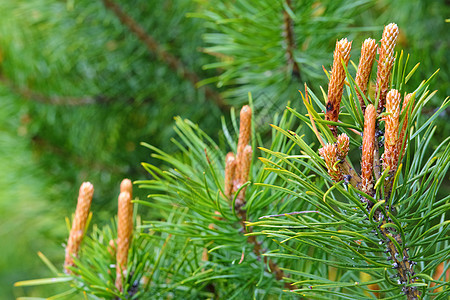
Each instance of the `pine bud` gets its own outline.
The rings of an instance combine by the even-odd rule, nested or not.
[[[243,184],[248,181],[253,151],[252,150],[252,146],[248,145],[244,148],[241,161],[238,162],[237,170],[237,174],[238,186],[235,188],[238,189]],[[245,202],[245,194],[246,188],[243,188],[240,192],[237,198],[241,203],[242,204],[246,203]]]
[[[389,91],[386,98],[386,110],[387,116],[384,117],[385,123],[385,151],[383,157],[383,165],[384,171],[387,167],[391,168],[389,173],[393,174],[397,167],[399,150],[398,143],[399,122],[400,106],[400,93],[394,89]]]
[[[123,288],[122,278],[125,274],[127,268],[128,252],[131,240],[133,228],[132,213],[133,208],[132,206],[130,193],[125,191],[126,192],[121,192],[118,198],[118,236],[117,241],[116,264],[116,282],[115,284],[118,290],[122,292]]]
[[[132,184],[131,180],[127,179],[123,179],[120,185],[120,192],[129,192],[131,199],[133,194],[132,191]]]
[[[338,159],[343,160],[347,156],[349,149],[349,137],[344,133],[343,133],[338,136],[336,144],[337,148],[337,155]]]
[[[391,71],[394,61],[394,50],[396,43],[399,31],[397,26],[394,22],[384,27],[379,54],[377,73],[376,94],[377,96],[379,92],[378,114],[379,112],[380,114],[385,104],[386,96],[389,89]]]
[[[375,107],[370,103],[365,110],[363,140],[362,152],[361,169],[362,189],[364,193],[372,194],[373,182],[372,178],[373,168],[374,145],[375,141],[375,130],[376,114]]]
[[[233,182],[235,174],[236,164],[236,160],[234,154],[230,152],[226,155],[225,164],[225,175],[224,190],[225,196],[229,199],[231,198],[233,187]]]
[[[361,51],[361,55],[357,72],[355,80],[356,84],[360,89],[363,95],[367,95],[368,82],[372,68],[374,59],[376,54],[377,45],[375,40],[369,38],[364,41],[362,45]],[[364,113],[366,107],[362,96],[358,91],[358,97],[363,113]]]
[[[337,148],[335,144],[328,144],[323,147],[324,148],[319,149],[319,154],[324,158],[328,171],[329,174],[334,181],[337,182],[341,181],[343,178],[343,176],[339,169],[335,166],[338,161],[337,154]]]
[[[342,65],[342,59],[347,67],[350,58],[350,54],[351,46],[352,42],[348,42],[346,38],[337,41],[334,53],[334,57],[328,89],[328,101],[326,105],[326,112],[325,119],[329,121],[337,122],[338,120],[341,98],[342,100],[344,82],[345,80],[345,71]],[[329,125],[330,129],[335,137],[337,136],[336,126],[332,125]]]
[[[75,215],[69,237],[66,249],[64,266],[65,268],[65,272],[69,274],[71,273],[68,267],[74,265],[73,256],[77,256],[84,232],[94,191],[93,185],[89,182],[83,182],[79,189],[79,193]]]
[[[414,104],[414,100],[413,93],[410,93],[406,95],[402,106],[401,113],[402,115],[406,109],[406,111],[404,117],[404,122],[403,120],[402,128],[400,133],[398,145],[399,147],[399,153],[401,150],[403,144],[403,149],[402,154],[400,160],[401,161],[403,157],[406,150],[407,142],[406,144],[406,140],[404,144],[403,143],[408,123],[409,111],[413,108]]]
[[[127,179],[123,179],[120,185],[120,192],[128,192],[130,195],[131,200],[133,197],[133,189],[131,180]],[[133,211],[131,208],[130,212],[131,214],[129,217],[132,221],[132,217]]]
[[[252,147],[248,144],[244,149],[242,159],[243,160],[239,162],[238,171],[238,177],[239,181],[241,184],[245,183],[248,179],[250,167],[253,151],[252,152]]]
[[[237,159],[239,162],[239,158],[243,151],[246,145],[248,145],[250,140],[251,134],[251,126],[252,112],[250,106],[246,105],[244,106],[243,106],[240,112],[240,124],[239,137],[237,151]]]

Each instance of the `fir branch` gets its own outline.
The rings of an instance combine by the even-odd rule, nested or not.
[[[112,0],[103,0],[105,7],[113,12],[124,26],[125,26],[143,42],[151,53],[155,54],[158,59],[166,64],[184,79],[190,82],[193,86],[197,86],[198,82],[200,81],[200,77],[194,72],[186,67],[179,59],[162,48],[160,44],[149,34],[145,30],[139,23],[130,16],[124,12],[120,6]],[[205,94],[207,98],[212,100],[222,109],[226,109],[227,105],[219,93],[208,87],[205,87]]]

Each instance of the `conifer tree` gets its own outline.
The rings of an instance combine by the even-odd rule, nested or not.
[[[436,73],[417,86],[407,84],[417,68],[408,64],[408,56],[400,52],[380,51],[377,68],[382,71],[368,81],[384,83],[366,91],[363,83],[352,75],[368,65],[364,59],[352,71],[347,56],[351,41],[343,39],[336,43],[333,66],[329,76],[328,93],[323,92],[321,97],[306,85],[299,97],[307,113],[289,104],[283,114],[274,116],[271,142],[264,143],[254,122],[255,107],[250,94],[249,105],[241,108],[239,126],[233,110],[230,126],[224,122],[219,145],[195,124],[185,119],[176,118],[177,140],[172,140],[180,151],[179,155],[170,154],[149,144],[143,144],[153,152],[152,157],[167,164],[167,168],[143,162],[152,179],[134,182],[150,192],[148,200],[135,199],[134,219],[136,226],[131,234],[127,258],[115,264],[114,241],[124,231],[121,219],[130,220],[130,192],[122,191],[118,202],[126,198],[127,210],[118,212],[119,221],[101,229],[95,226],[91,235],[85,237],[77,256],[72,256],[74,266],[66,266],[72,275],[66,275],[46,260],[57,278],[16,283],[22,285],[68,282],[71,287],[66,294],[81,291],[92,297],[131,299],[176,297],[185,299],[280,298],[287,299],[301,297],[312,299],[418,299],[427,298],[444,299],[450,295],[448,276],[450,250],[449,246],[448,195],[440,199],[438,192],[449,166],[450,146],[447,136],[431,154],[427,147],[435,131],[434,121],[450,104],[450,98],[444,99],[435,113],[426,120],[420,113],[436,92],[429,91],[429,83]],[[392,23],[385,27],[379,48],[394,49],[396,38],[387,38],[398,26]],[[317,141],[312,143],[305,140],[303,132],[311,130]],[[153,215],[152,219],[142,218],[140,213],[148,209]],[[393,62],[392,69],[386,69],[385,61]]]

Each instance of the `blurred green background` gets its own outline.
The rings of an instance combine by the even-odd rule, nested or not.
[[[267,126],[266,117],[282,109],[289,99],[298,104],[297,90],[306,82],[312,87],[327,86],[321,66],[330,67],[335,39],[347,36],[353,40],[353,61],[357,63],[361,41],[370,36],[380,40],[383,25],[396,21],[401,29],[397,48],[411,54],[411,66],[420,61],[418,73],[412,79],[411,86],[416,86],[440,67],[440,73],[431,86],[439,91],[431,104],[436,105],[450,94],[449,46],[450,40],[450,23],[444,22],[450,15],[450,3],[446,1],[271,1],[141,0],[137,1],[37,0],[0,0],[0,145],[0,299],[9,299],[23,295],[50,295],[45,287],[32,289],[12,288],[15,281],[49,276],[49,272],[36,254],[40,250],[57,265],[62,265],[67,231],[64,219],[75,209],[78,186],[87,179],[95,185],[93,207],[95,223],[107,222],[114,214],[120,180],[125,177],[135,180],[148,177],[139,162],[150,161],[149,152],[139,145],[143,140],[167,151],[175,151],[170,141],[174,133],[172,126],[173,117],[177,115],[193,120],[214,138],[221,126],[220,117],[232,106],[238,107],[247,101],[247,92],[253,92],[262,132]],[[300,70],[300,76],[294,72],[292,63],[286,57],[286,39],[282,9],[288,6],[292,11],[294,39],[294,59]],[[440,116],[436,142],[449,135],[448,111]],[[145,197],[138,189],[135,195]]]

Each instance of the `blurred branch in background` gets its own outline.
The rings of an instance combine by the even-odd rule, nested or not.
[[[150,35],[132,18],[123,11],[118,4],[111,0],[103,0],[105,7],[113,11],[120,21],[125,26],[143,42],[151,52],[153,52],[162,62],[166,63],[169,67],[183,78],[191,82],[195,87],[200,80],[199,76],[187,68],[179,59],[163,49],[154,38]],[[207,99],[212,99],[221,108],[227,108],[222,98],[219,93],[207,86],[204,88]]]
[[[26,87],[19,87],[15,85],[12,81],[0,76],[0,82],[5,86],[9,87],[13,92],[30,101],[36,101],[44,104],[57,105],[65,105],[70,106],[87,105],[92,104],[98,102],[105,102],[105,100],[100,97],[95,98],[89,97],[79,98],[69,97],[47,96],[31,90]]]

